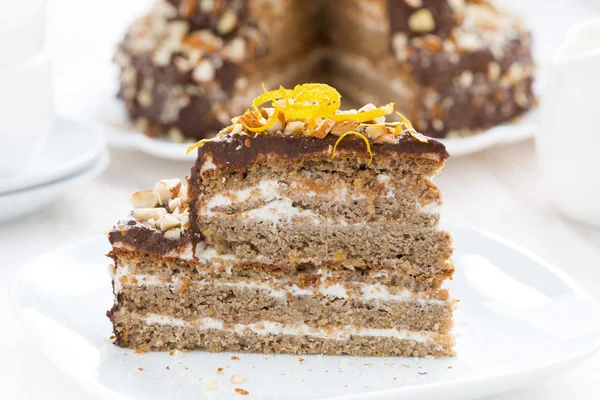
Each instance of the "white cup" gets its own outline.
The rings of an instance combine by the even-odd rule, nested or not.
[[[573,219],[586,224],[600,226],[600,18],[580,23],[570,31],[564,44],[557,49],[552,59],[549,78],[541,105],[541,124],[536,137],[537,156],[542,177],[548,196],[560,212]]]
[[[50,57],[45,50],[46,0],[0,0],[0,176],[13,176],[25,170],[37,151],[40,150],[51,131],[54,119],[52,75],[52,69]]]

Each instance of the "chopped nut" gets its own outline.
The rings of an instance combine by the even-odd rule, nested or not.
[[[376,109],[377,108],[374,104],[370,103],[369,103],[365,105],[358,110],[358,113],[371,111]]]
[[[198,4],[197,0],[183,0],[180,4],[179,8],[180,12],[183,17],[188,18],[192,17],[196,11]]]
[[[356,121],[348,120],[344,121],[342,121],[338,123],[331,129],[331,133],[337,136],[339,136],[347,132],[355,130],[358,126],[360,124]]]
[[[515,100],[516,104],[523,108],[527,108],[529,105],[529,100],[527,96],[524,92],[520,91],[519,91],[515,93]]]
[[[222,52],[223,56],[228,59],[234,62],[238,63],[243,61],[245,57],[246,51],[246,45],[244,39],[240,37],[237,37],[229,42]]]
[[[197,82],[201,83],[205,83],[214,80],[215,76],[215,69],[212,63],[208,60],[203,60],[197,65],[192,74],[192,78]]]
[[[167,231],[172,228],[180,226],[180,222],[177,218],[172,215],[163,215],[157,222],[160,228],[163,232]]]
[[[441,51],[443,47],[443,43],[440,37],[436,35],[432,34],[429,34],[422,37],[422,41],[425,47],[429,50],[434,53],[440,52]]]
[[[421,0],[404,0],[406,4],[414,8],[419,8],[423,6],[423,1]]]
[[[460,84],[463,88],[467,88],[471,86],[472,85],[474,80],[474,76],[472,72],[469,70],[464,70],[460,75],[458,79]]]
[[[200,7],[202,11],[202,12],[207,13],[211,12],[214,8],[214,1],[216,0],[200,0]]]
[[[491,62],[488,66],[488,78],[492,81],[496,81],[500,78],[501,74],[501,69],[500,65],[496,62]]]
[[[231,133],[233,135],[237,134],[243,131],[244,130],[244,126],[240,123],[234,125],[232,130]]]
[[[168,132],[168,136],[171,141],[178,143],[182,143],[186,141],[186,139],[182,132],[178,128],[174,127],[171,127]]]
[[[156,193],[151,190],[146,190],[142,191],[136,192],[131,196],[130,201],[134,208],[152,208],[156,207],[159,203],[159,198]]]
[[[153,190],[159,197],[161,203],[167,203],[170,199],[174,198],[181,188],[182,184],[180,179],[169,179],[167,180],[159,180],[155,186]]]
[[[392,41],[392,45],[394,49],[396,56],[396,61],[403,62],[407,60],[409,54],[407,48],[408,40],[408,36],[402,32],[398,32],[393,35]]]
[[[245,378],[243,374],[235,374],[231,376],[231,382],[234,383],[243,383]]]
[[[314,136],[321,139],[325,137],[331,130],[336,123],[337,122],[333,120],[328,118],[326,118],[317,125],[313,132],[313,136]]]
[[[465,0],[448,0],[448,2],[455,13],[456,12],[462,11],[465,7]]]
[[[304,131],[305,126],[304,122],[300,121],[290,121],[286,126],[284,130],[284,132],[288,133],[292,133],[296,134],[300,133]]]
[[[169,65],[173,51],[172,47],[167,45],[162,45],[155,50],[152,57],[152,61],[154,65],[161,66],[165,66]]]
[[[181,42],[188,32],[190,28],[189,23],[186,21],[180,20],[176,20],[169,23],[167,27],[167,35],[172,42],[177,43]]]
[[[120,78],[121,83],[126,84],[131,84],[135,82],[137,74],[136,70],[132,67],[127,67],[129,68],[125,68],[121,71]]]
[[[169,204],[169,208],[172,212],[176,209],[181,207],[182,203],[181,198],[177,197],[177,198],[170,200],[168,204]]]
[[[368,125],[365,130],[365,134],[366,133],[368,138],[372,140],[375,140],[381,136],[385,135],[389,133],[385,125],[376,124],[374,125]]]
[[[189,216],[188,214],[184,214],[181,219],[181,226],[185,228],[188,228],[189,226]]]
[[[374,143],[378,143],[379,144],[383,143],[396,144],[398,143],[398,140],[394,134],[387,134],[380,136],[374,140]]]
[[[167,239],[174,240],[179,240],[181,237],[181,230],[177,228],[174,228],[169,230],[164,233],[164,237]]]
[[[133,211],[134,218],[140,221],[144,222],[150,219],[158,220],[159,219],[166,214],[166,209],[162,208],[138,208]]]
[[[230,33],[234,29],[237,24],[238,20],[236,13],[232,9],[228,9],[221,17],[217,25],[217,30],[220,34],[224,35]]]
[[[408,22],[409,28],[414,31],[420,33],[425,33],[432,32],[435,28],[435,21],[431,12],[431,11],[425,8],[422,8],[411,15]]]
[[[139,104],[144,107],[150,107],[152,104],[152,96],[151,92],[144,90],[140,90],[142,91],[139,91],[136,97]]]
[[[223,40],[215,35],[209,30],[202,30],[200,31],[195,31],[186,36],[183,42],[184,45],[193,48],[209,52],[213,52],[223,47]]]

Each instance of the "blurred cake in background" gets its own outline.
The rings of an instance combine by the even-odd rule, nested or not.
[[[432,137],[467,136],[517,117],[535,104],[532,86],[535,66],[532,59],[530,34],[518,17],[485,0],[158,0],[149,13],[135,21],[114,56],[121,69],[119,94],[137,128],[152,136],[165,136],[175,141],[209,137],[230,123],[233,116],[243,113],[248,102],[262,91],[261,83],[270,88],[313,80],[328,81],[339,87],[349,100],[377,103],[396,102],[397,108],[413,121],[416,129]]]

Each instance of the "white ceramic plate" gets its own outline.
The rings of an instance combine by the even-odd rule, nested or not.
[[[108,151],[104,150],[96,159],[92,160],[90,164],[83,170],[62,179],[45,184],[22,190],[14,191],[0,195],[0,210],[4,210],[0,215],[0,223],[16,219],[20,217],[31,213],[55,200],[63,193],[80,183],[92,180],[98,176],[105,170],[109,163],[110,157]]]
[[[253,399],[425,399],[472,398],[510,390],[538,379],[562,372],[591,356],[600,346],[600,310],[583,289],[560,271],[534,256],[502,240],[482,232],[450,225],[455,240],[457,272],[453,281],[452,294],[461,301],[456,314],[458,357],[432,360],[403,358],[370,358],[315,356],[304,356],[302,363],[298,356],[235,354],[240,360],[232,360],[233,353],[188,352],[171,356],[166,352],[140,354],[113,346],[110,339],[111,326],[104,313],[113,303],[107,268],[109,261],[104,255],[109,248],[106,238],[101,236],[78,242],[40,258],[20,269],[11,291],[11,299],[17,315],[40,349],[65,373],[91,391],[108,399],[228,399],[236,397],[235,388],[247,390]],[[244,374],[244,382],[237,384],[230,383],[231,374]],[[218,387],[217,391],[208,389],[214,382]]]
[[[0,179],[0,195],[3,194],[49,183],[81,171],[92,164],[106,148],[106,141],[99,128],[64,118],[57,118],[52,131],[44,146],[27,169],[15,176]]]

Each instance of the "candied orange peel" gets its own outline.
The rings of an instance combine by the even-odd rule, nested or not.
[[[354,135],[359,137],[360,138],[365,142],[367,150],[370,156],[370,159],[368,165],[372,164],[373,158],[373,153],[371,149],[370,142],[367,137],[363,134],[356,131],[350,131],[343,134],[339,137],[334,145],[332,152],[332,159],[335,158],[338,144],[346,137],[350,135]]]
[[[378,119],[394,113],[394,102],[367,110],[348,112],[340,112],[341,96],[336,89],[326,84],[310,83],[295,86],[294,89],[287,89],[281,86],[277,89],[269,91],[262,83],[264,92],[254,99],[250,108],[230,126],[222,130],[217,136],[221,136],[231,133],[237,124],[241,124],[245,131],[260,134],[272,128],[279,119],[285,129],[285,121],[301,120],[306,124],[305,135],[323,137],[322,132],[316,133],[315,128],[322,119],[329,119],[338,124],[347,121],[353,121],[359,124],[375,124]],[[396,111],[402,122],[380,122],[384,125],[394,127],[394,135],[399,136],[406,130],[414,140],[426,142],[425,138],[417,134],[409,120]],[[372,160],[373,156],[368,137],[359,132],[352,130],[341,135],[334,146],[334,155],[338,143],[348,135],[357,135],[365,141]],[[187,148],[188,153],[215,139],[204,139]]]

